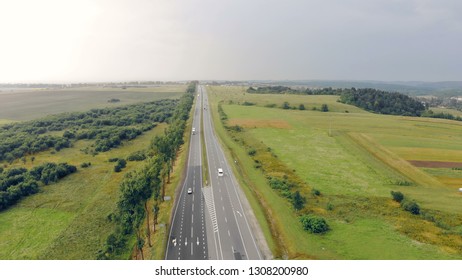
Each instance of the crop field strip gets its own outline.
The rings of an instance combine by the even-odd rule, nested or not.
[[[57,90],[41,90],[21,92],[3,92],[0,95],[0,123],[15,120],[17,121],[30,120],[48,115],[67,112],[82,111],[97,108],[113,107],[168,98],[178,99],[185,90],[185,86],[176,85],[174,86],[163,86],[150,88],[124,89],[92,87]],[[121,101],[114,103],[107,102],[111,99],[118,99]]]
[[[460,125],[446,120],[402,117],[371,114],[345,104],[333,104],[337,98],[333,96],[252,95],[237,87],[210,87],[214,102],[222,100],[222,106],[229,118],[229,124],[241,125],[246,129],[241,139],[248,144],[261,142],[272,149],[279,159],[291,168],[312,187],[319,189],[325,194],[317,203],[308,197],[308,202],[319,206],[327,200],[334,205],[334,210],[323,210],[334,230],[323,237],[291,235],[286,222],[291,215],[284,215],[284,222],[277,218],[279,212],[284,212],[271,203],[273,219],[287,225],[278,227],[286,233],[280,233],[286,241],[286,248],[290,248],[290,239],[300,240],[304,239],[311,240],[309,248],[304,248],[301,241],[292,253],[296,255],[305,252],[315,258],[332,258],[332,253],[339,258],[402,258],[406,259],[435,258],[461,258],[461,255],[444,244],[457,248],[459,240],[454,242],[444,237],[444,230],[431,224],[424,220],[403,214],[390,200],[390,190],[400,190],[420,202],[430,212],[450,220],[453,213],[460,213],[460,196],[455,189],[445,186],[441,189],[443,183],[424,169],[416,168],[398,153],[391,157],[394,148],[399,147],[401,143],[412,148],[414,144],[421,145],[420,138],[428,139],[426,148],[434,148],[441,142],[447,143],[448,149],[457,149]],[[295,105],[301,102],[305,103],[306,111],[286,110],[264,107],[268,102],[277,103],[279,107],[285,101]],[[357,249],[361,242],[367,242],[375,249],[389,247],[395,249],[381,255],[378,251]],[[390,230],[384,230],[381,243],[371,234],[364,236],[367,232],[372,233],[374,226],[379,224]],[[319,104],[327,101],[331,112],[311,111],[311,104]],[[427,180],[420,179],[425,186],[416,185],[406,186],[401,184],[414,179],[418,173]],[[388,165],[398,162],[406,166],[404,174]],[[369,150],[378,146],[382,147],[375,152],[394,160],[384,161]],[[354,138],[348,137],[352,132],[354,136],[363,134],[367,137],[361,139],[364,145],[358,145]],[[273,122],[287,122],[290,128],[279,128],[268,125]],[[348,236],[355,236],[362,241],[351,247],[355,242],[352,237],[341,236],[337,229]],[[415,232],[427,230],[428,238],[423,238]],[[245,101],[257,103],[253,106],[241,106]],[[353,204],[358,210],[356,214],[349,213]],[[260,191],[259,195],[270,197],[268,192]],[[237,147],[233,147],[233,153],[238,153]],[[415,239],[420,240],[420,245],[416,246]],[[382,140],[378,135],[386,136],[382,144]],[[298,221],[294,220],[292,226],[296,227]],[[253,119],[252,125],[244,125]],[[382,145],[394,142],[393,146]],[[252,169],[252,164],[243,168]],[[448,131],[446,127],[457,128]]]

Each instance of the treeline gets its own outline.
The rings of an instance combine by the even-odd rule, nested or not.
[[[263,87],[249,87],[247,90],[248,93],[272,94],[288,94],[311,95],[340,95],[346,92],[352,91],[350,89],[335,88],[329,87],[322,88],[316,89],[318,88],[295,89],[289,87],[283,86],[265,86]]]
[[[125,175],[124,179],[120,186],[120,193],[116,211],[110,215],[110,220],[116,224],[116,228],[114,232],[109,235],[103,248],[97,254],[97,259],[118,259],[128,248],[129,244],[127,244],[132,234],[136,234],[136,247],[143,258],[143,248],[145,241],[142,233],[146,231],[146,237],[149,246],[152,246],[150,236],[151,232],[150,228],[149,219],[150,214],[154,215],[154,227],[159,213],[159,205],[163,200],[165,193],[165,185],[170,181],[170,174],[173,169],[173,163],[177,155],[180,146],[184,143],[183,138],[185,128],[193,102],[195,90],[195,83],[189,86],[186,93],[181,97],[169,122],[170,124],[163,136],[157,136],[152,140],[151,148],[154,152],[154,155],[148,159],[147,163],[140,171],[133,171]],[[154,203],[153,207],[149,210],[147,202],[153,196]],[[141,227],[146,217],[147,219],[147,227],[144,231]]]
[[[24,197],[37,193],[39,190],[40,183],[46,185],[55,182],[68,175],[77,171],[76,167],[72,165],[68,165],[67,163],[46,163],[35,167],[28,171],[26,168],[13,168],[6,170],[0,169],[0,211],[6,209],[14,204]]]
[[[422,103],[406,95],[395,92],[388,92],[369,88],[363,89],[357,89],[353,88],[348,92],[344,92],[340,97],[339,101],[343,103],[353,105],[375,113],[396,115],[409,116],[420,116],[426,108]]]
[[[0,127],[0,161],[5,160],[11,163],[16,159],[50,149],[60,150],[71,146],[73,141],[81,139],[97,139],[93,152],[103,152],[119,146],[124,141],[134,139],[145,131],[152,129],[156,123],[165,122],[172,117],[173,111],[178,104],[178,100],[166,99],[146,103],[129,105],[115,108],[95,109],[80,113],[67,113],[50,116],[37,120],[5,125]],[[63,136],[56,136],[46,135],[47,132],[63,131]]]
[[[438,118],[445,119],[460,121],[462,121],[462,117],[460,116],[454,116],[453,114],[447,113],[442,112],[436,113],[431,110],[426,110],[428,111],[423,112],[421,116],[424,117]]]

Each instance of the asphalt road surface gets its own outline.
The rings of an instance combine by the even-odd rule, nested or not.
[[[215,135],[209,110],[207,94],[204,86],[198,86],[198,97],[194,111],[193,122],[194,132],[192,131],[186,177],[175,206],[174,215],[170,231],[166,254],[166,259],[223,259],[228,260],[263,259],[249,225],[247,215],[242,206],[242,200],[247,199],[240,194],[238,184],[226,159],[223,151]],[[201,159],[202,148],[200,141],[200,132],[201,112],[203,112],[203,126],[207,159]],[[210,182],[202,182],[202,160],[207,160],[209,169]],[[222,177],[218,173],[219,167],[224,171]]]

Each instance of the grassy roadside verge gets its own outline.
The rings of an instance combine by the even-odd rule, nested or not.
[[[200,132],[201,146],[202,166],[202,174],[204,185],[207,186],[209,181],[209,170],[207,157],[205,141],[205,138],[203,130],[204,126],[203,121],[204,121],[203,116],[203,110],[201,107],[201,113]]]

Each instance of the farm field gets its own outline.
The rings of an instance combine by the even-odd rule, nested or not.
[[[95,108],[114,107],[135,103],[153,101],[168,98],[179,98],[187,86],[175,85],[170,86],[163,86],[148,88],[131,88],[127,89],[94,87],[78,88],[55,90],[40,90],[20,92],[20,91],[10,92],[2,92],[0,95],[0,124],[13,120],[17,121],[30,120],[48,115],[66,112],[83,111]],[[119,99],[121,102],[109,103],[109,99]]]
[[[248,194],[253,195],[258,202],[252,204],[256,212],[264,212],[269,205],[271,210],[260,216],[260,222],[266,230],[266,238],[274,240],[272,250],[276,257],[328,259],[462,259],[462,230],[462,196],[458,191],[458,185],[462,180],[462,172],[445,167],[416,167],[412,161],[461,162],[462,122],[434,119],[379,115],[366,112],[353,106],[337,103],[338,96],[262,95],[246,93],[244,87],[207,87],[218,133],[234,158],[238,158],[241,170],[247,170],[249,178],[241,178],[241,182],[247,182]],[[262,150],[270,150],[276,156],[274,160],[283,164],[308,186],[303,192],[307,198],[307,212],[314,212],[326,218],[332,230],[323,235],[313,235],[303,231],[295,213],[290,210],[290,204],[275,193],[268,185],[262,172],[254,168],[255,164],[242,145],[257,148],[257,154]],[[390,195],[391,190],[400,192],[419,203],[424,214],[416,216],[403,211]],[[221,126],[217,111],[218,101],[227,117],[227,125],[244,127],[244,132],[232,134],[235,141],[225,138],[230,138]],[[307,110],[280,110],[284,101],[297,108],[302,103]],[[312,189],[319,190],[322,195],[316,198],[309,194]],[[328,104],[329,112],[319,111],[322,104]],[[242,106],[250,103],[256,103],[252,106]]]
[[[0,259],[95,259],[97,252],[102,246],[114,225],[108,221],[107,216],[115,210],[119,189],[119,184],[126,173],[144,164],[144,162],[130,161],[122,172],[114,173],[114,162],[108,162],[109,158],[116,157],[123,158],[136,151],[148,147],[153,137],[163,133],[166,124],[160,125],[118,148],[94,156],[80,152],[94,141],[84,140],[77,141],[72,148],[65,149],[53,154],[47,151],[36,154],[33,166],[29,159],[26,164],[16,161],[13,165],[17,167],[23,166],[27,168],[46,162],[65,162],[78,166],[78,171],[56,183],[43,187],[39,193],[23,199],[16,205],[0,213]],[[91,166],[87,168],[79,167],[82,162],[91,162]]]

